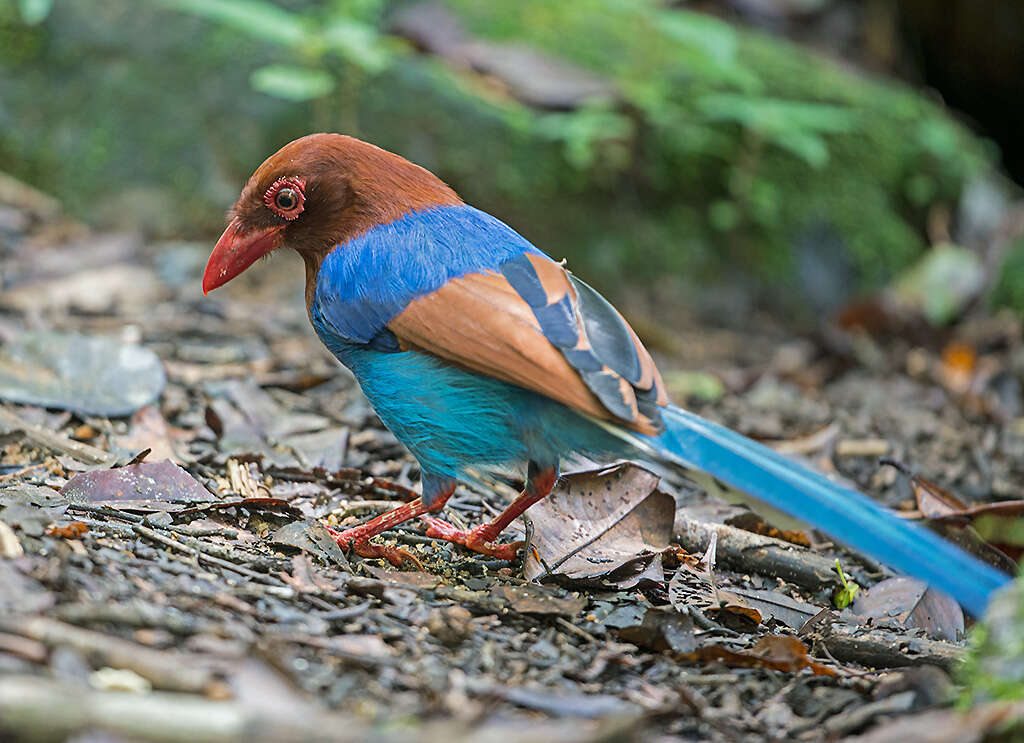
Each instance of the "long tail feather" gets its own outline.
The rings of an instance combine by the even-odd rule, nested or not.
[[[1012,580],[1010,576],[980,561],[920,525],[901,519],[862,494],[838,484],[737,433],[670,405],[663,413],[667,431],[658,437],[643,437],[663,458],[703,470],[730,485],[754,496],[770,505],[814,526],[839,541],[899,571],[913,576],[950,595],[975,616],[981,616],[993,592]]]

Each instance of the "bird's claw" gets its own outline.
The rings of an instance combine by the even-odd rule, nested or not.
[[[346,551],[350,550],[361,557],[368,558],[382,558],[387,560],[396,567],[400,567],[407,561],[415,565],[417,569],[422,570],[423,566],[419,559],[414,554],[403,548],[392,545],[385,545],[373,543],[368,538],[358,534],[354,534],[352,529],[339,532],[329,528],[328,530],[341,548]]]
[[[428,525],[426,536],[459,544],[473,551],[503,560],[511,561],[516,559],[524,543],[520,541],[509,543],[498,543],[494,541],[497,535],[491,534],[487,524],[479,526],[469,530],[460,530],[451,524],[435,517],[421,515],[421,519]]]

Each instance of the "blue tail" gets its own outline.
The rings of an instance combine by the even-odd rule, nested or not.
[[[993,592],[1011,581],[1011,577],[969,555],[958,547],[917,524],[901,519],[862,494],[842,486],[737,433],[673,406],[662,411],[667,430],[661,436],[647,439],[662,456],[707,472],[720,480],[820,529],[835,539],[899,571],[913,576],[950,595],[976,617],[982,614]]]

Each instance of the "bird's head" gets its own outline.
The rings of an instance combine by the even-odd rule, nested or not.
[[[325,255],[335,247],[377,225],[391,222],[409,212],[441,205],[461,203],[456,193],[430,172],[394,154],[346,135],[315,133],[289,143],[261,164],[250,178],[228,215],[229,223],[210,255],[203,277],[204,294],[232,280],[260,258],[285,245],[298,251],[314,275]]]

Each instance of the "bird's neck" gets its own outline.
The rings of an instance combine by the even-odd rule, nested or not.
[[[310,311],[315,294],[317,277],[327,252],[310,252],[302,251],[300,254],[304,262],[305,268],[305,296],[307,311]]]

